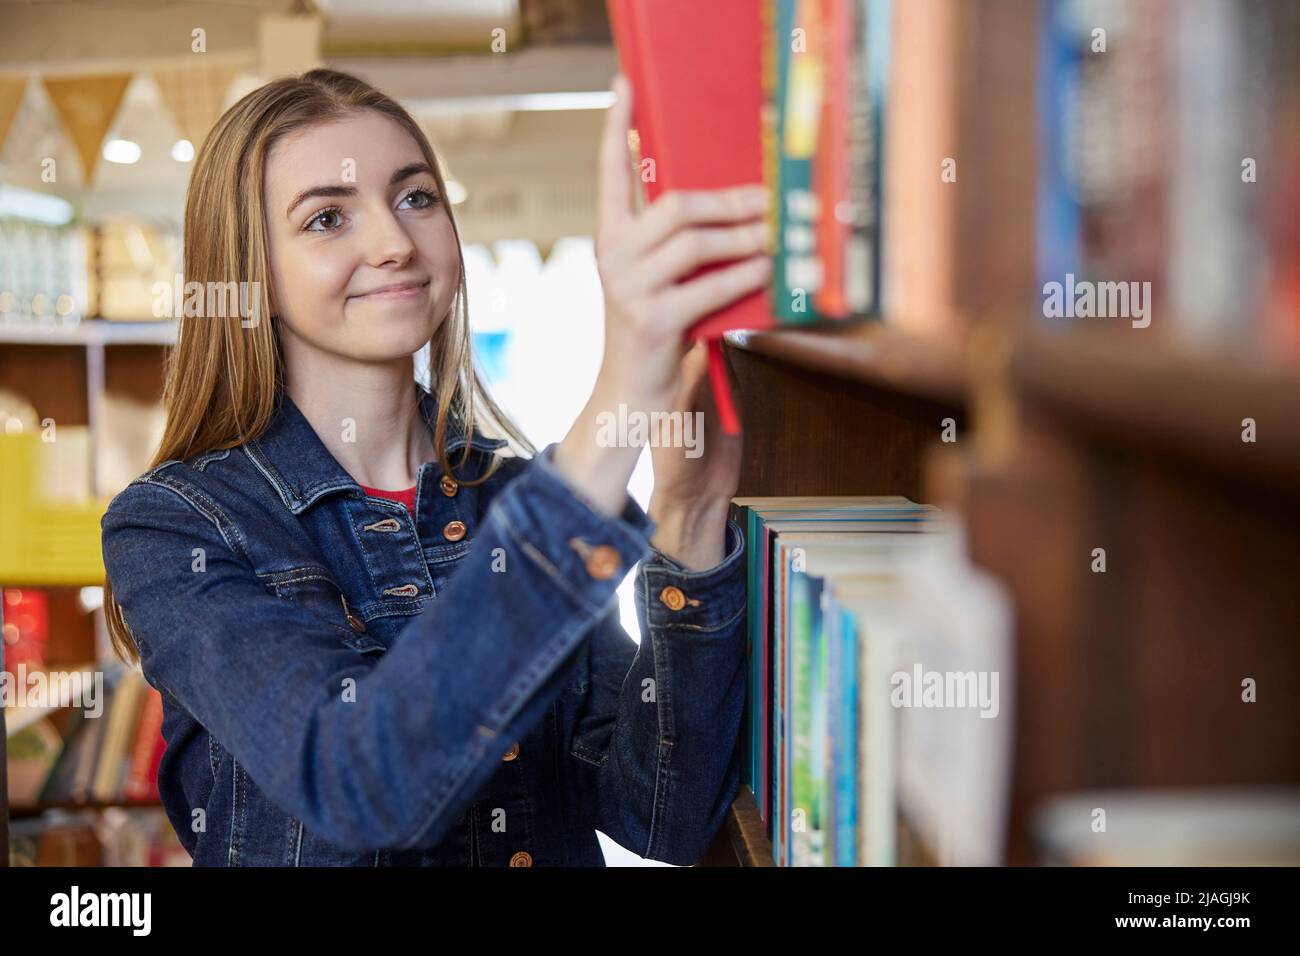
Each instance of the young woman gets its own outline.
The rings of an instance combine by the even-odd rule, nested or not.
[[[744,587],[739,530],[725,518],[737,482],[740,442],[720,432],[703,383],[703,356],[682,343],[691,322],[766,281],[761,188],[667,194],[637,214],[626,147],[630,91],[620,76],[601,145],[597,253],[606,302],[604,359],[592,397],[564,439],[537,454],[486,394],[471,361],[460,241],[433,150],[411,116],[385,95],[344,73],[316,70],[258,88],[221,117],[195,160],[184,223],[186,283],[253,283],[263,316],[183,316],[166,378],[167,431],[150,470],[115,497],[102,522],[113,643],[163,695],[166,747],[158,782],[168,816],[197,865],[602,865],[595,828],[642,856],[684,865],[699,860],[738,788],[738,736],[745,691]],[[625,492],[639,447],[606,447],[598,417],[622,404],[638,412],[707,411],[703,457],[654,447],[655,495],[644,513]],[[614,588],[637,561],[636,595],[643,636],[639,648],[618,625]],[[430,345],[432,390],[415,381],[412,355]],[[682,282],[704,262],[741,261]]]

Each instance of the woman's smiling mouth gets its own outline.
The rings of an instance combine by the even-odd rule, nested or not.
[[[408,282],[393,284],[376,289],[370,292],[352,296],[348,298],[365,299],[401,299],[414,298],[423,294],[430,284],[430,279],[417,282]]]

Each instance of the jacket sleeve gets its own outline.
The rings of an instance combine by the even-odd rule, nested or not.
[[[494,498],[447,588],[410,622],[385,654],[362,655],[339,640],[342,627],[266,590],[243,547],[241,533],[212,499],[162,467],[116,496],[102,521],[105,566],[150,683],[170,694],[230,752],[267,796],[323,838],[349,850],[435,846],[497,767],[502,754],[542,718],[595,625],[615,603],[619,580],[648,551],[651,522],[630,498],[621,518],[595,512],[549,464],[551,445]],[[589,572],[591,549],[604,545],[618,555],[613,575],[608,559]],[[199,571],[195,554],[202,548],[205,566]]]
[[[728,521],[724,560],[712,569],[691,571],[654,549],[635,577],[636,604],[642,635],[639,647],[610,614],[598,627],[591,640],[588,691],[567,752],[574,802],[582,809],[584,821],[643,857],[680,865],[693,865],[704,855],[739,789],[739,737],[746,690],[745,580],[742,534],[737,524]]]

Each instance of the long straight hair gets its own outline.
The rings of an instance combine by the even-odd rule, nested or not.
[[[506,437],[516,452],[532,456],[536,449],[491,397],[474,365],[468,321],[463,251],[439,163],[425,133],[400,104],[353,75],[318,68],[297,76],[276,79],[243,97],[218,120],[197,154],[188,189],[184,223],[184,275],[186,283],[245,282],[259,294],[260,316],[271,316],[269,291],[271,272],[264,207],[266,160],[274,144],[289,133],[368,109],[393,119],[415,140],[432,172],[456,234],[461,278],[448,314],[429,341],[431,390],[437,401],[436,421],[432,423],[437,458],[446,473],[454,473],[446,448],[446,432],[449,421],[468,436],[476,429]],[[273,318],[244,328],[239,317],[182,317],[178,318],[178,340],[167,356],[163,400],[167,420],[161,442],[149,466],[240,445],[258,437],[271,422],[279,405],[284,380],[283,355]],[[140,655],[106,578],[103,602],[112,646],[123,660],[136,663]],[[472,486],[489,478],[500,463],[496,458],[483,476],[463,482]],[[455,466],[464,465],[471,451],[467,444]],[[412,401],[419,399],[412,369]]]

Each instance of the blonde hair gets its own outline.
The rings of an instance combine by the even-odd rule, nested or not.
[[[287,134],[361,110],[373,110],[396,121],[418,145],[435,178],[439,196],[447,197],[442,171],[426,135],[400,104],[356,77],[335,70],[315,69],[301,75],[274,80],[243,97],[218,120],[196,157],[188,189],[184,225],[184,274],[186,282],[249,282],[261,297],[259,315],[270,316],[270,267],[264,207],[266,160],[274,144]],[[167,419],[161,443],[149,466],[239,445],[259,436],[273,420],[283,384],[283,357],[273,320],[243,327],[239,315],[228,317],[178,318],[178,340],[167,356],[163,400]],[[446,473],[454,473],[446,448],[446,430],[449,420],[468,436],[477,428],[507,438],[519,452],[532,456],[536,449],[492,399],[474,365],[467,314],[464,259],[454,217],[448,204],[460,260],[460,282],[448,315],[429,340],[431,388],[437,402],[436,422],[432,422],[437,459]],[[106,578],[104,589],[105,611],[112,645],[123,661],[138,662],[139,654]],[[486,473],[464,484],[476,485],[492,475],[501,461],[495,457]],[[471,449],[466,445],[456,466],[465,464]]]

